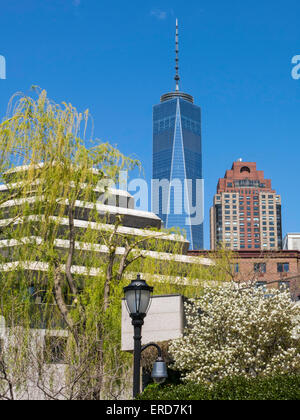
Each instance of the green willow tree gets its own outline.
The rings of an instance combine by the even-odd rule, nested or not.
[[[181,253],[182,243],[167,236],[171,233],[148,230],[143,237],[126,233],[122,227],[122,216],[118,214],[101,213],[97,206],[109,193],[109,180],[117,184],[120,170],[131,170],[141,166],[137,160],[124,156],[118,149],[107,143],[85,141],[90,124],[89,112],[80,113],[70,104],[57,105],[48,99],[45,91],[38,91],[37,99],[22,95],[12,98],[10,113],[0,125],[0,164],[1,178],[0,211],[0,292],[1,314],[11,336],[5,351],[0,352],[0,398],[16,399],[25,393],[29,382],[40,391],[42,398],[97,399],[114,396],[122,389],[122,383],[131,359],[120,351],[120,304],[124,285],[138,272],[146,273],[149,284],[155,284],[155,293],[181,293],[189,297],[200,296],[204,282],[228,280],[219,264],[201,265],[197,259],[193,265],[178,261],[175,256]],[[57,369],[50,369],[50,362],[57,353],[63,354],[63,380]],[[40,345],[41,337],[37,332],[42,324],[46,337],[45,342],[50,346]],[[144,248],[160,253],[160,258],[152,258]],[[33,350],[32,342],[38,350]]]

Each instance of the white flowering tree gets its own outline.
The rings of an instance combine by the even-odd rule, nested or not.
[[[185,381],[200,383],[213,383],[226,377],[241,376],[251,377],[288,373],[300,373],[300,339],[296,332],[299,325],[300,315],[300,307],[291,301],[288,291],[283,292],[274,289],[267,297],[262,289],[249,288],[233,285],[229,287],[209,288],[205,289],[204,295],[198,300],[189,300],[185,305],[187,317],[187,327],[183,337],[172,342],[170,346],[170,352],[175,361],[174,368],[180,370]]]

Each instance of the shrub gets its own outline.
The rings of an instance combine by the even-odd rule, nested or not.
[[[262,378],[248,378],[242,377],[228,378],[224,379],[210,387],[200,383],[190,383],[178,385],[151,385],[137,398],[140,400],[300,400],[300,375],[279,375],[275,376]]]
[[[273,290],[270,296],[266,297],[263,290],[242,286],[233,285],[229,287],[207,288],[201,298],[191,300],[186,303],[187,320],[188,324],[183,337],[172,342],[170,346],[170,352],[175,361],[174,368],[182,372],[183,382],[204,383],[211,384],[230,377],[242,376],[250,378],[254,376],[270,376],[288,374],[300,374],[300,339],[295,334],[295,329],[299,323],[300,307],[291,301],[289,293]]]

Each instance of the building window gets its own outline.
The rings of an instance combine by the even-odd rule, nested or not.
[[[290,271],[289,263],[277,263],[277,272],[280,273],[286,273]]]
[[[265,293],[267,290],[267,282],[265,281],[259,281],[255,283],[255,287],[258,288],[262,289]]]
[[[238,263],[234,263],[233,265],[232,263],[232,270],[234,274],[240,273],[239,272],[239,265]]]
[[[255,263],[254,266],[254,272],[257,273],[266,273],[266,263]]]
[[[244,172],[249,173],[250,173],[250,168],[246,166],[245,166],[241,168],[240,173],[246,173]]]
[[[290,290],[290,282],[288,281],[279,281],[279,289],[282,290]]]

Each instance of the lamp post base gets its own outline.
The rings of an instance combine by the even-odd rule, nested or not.
[[[143,319],[133,319],[132,324],[134,327],[134,360],[133,381],[133,398],[137,398],[136,397],[140,392],[140,374],[141,352],[141,338],[142,340],[141,332],[144,321]]]

